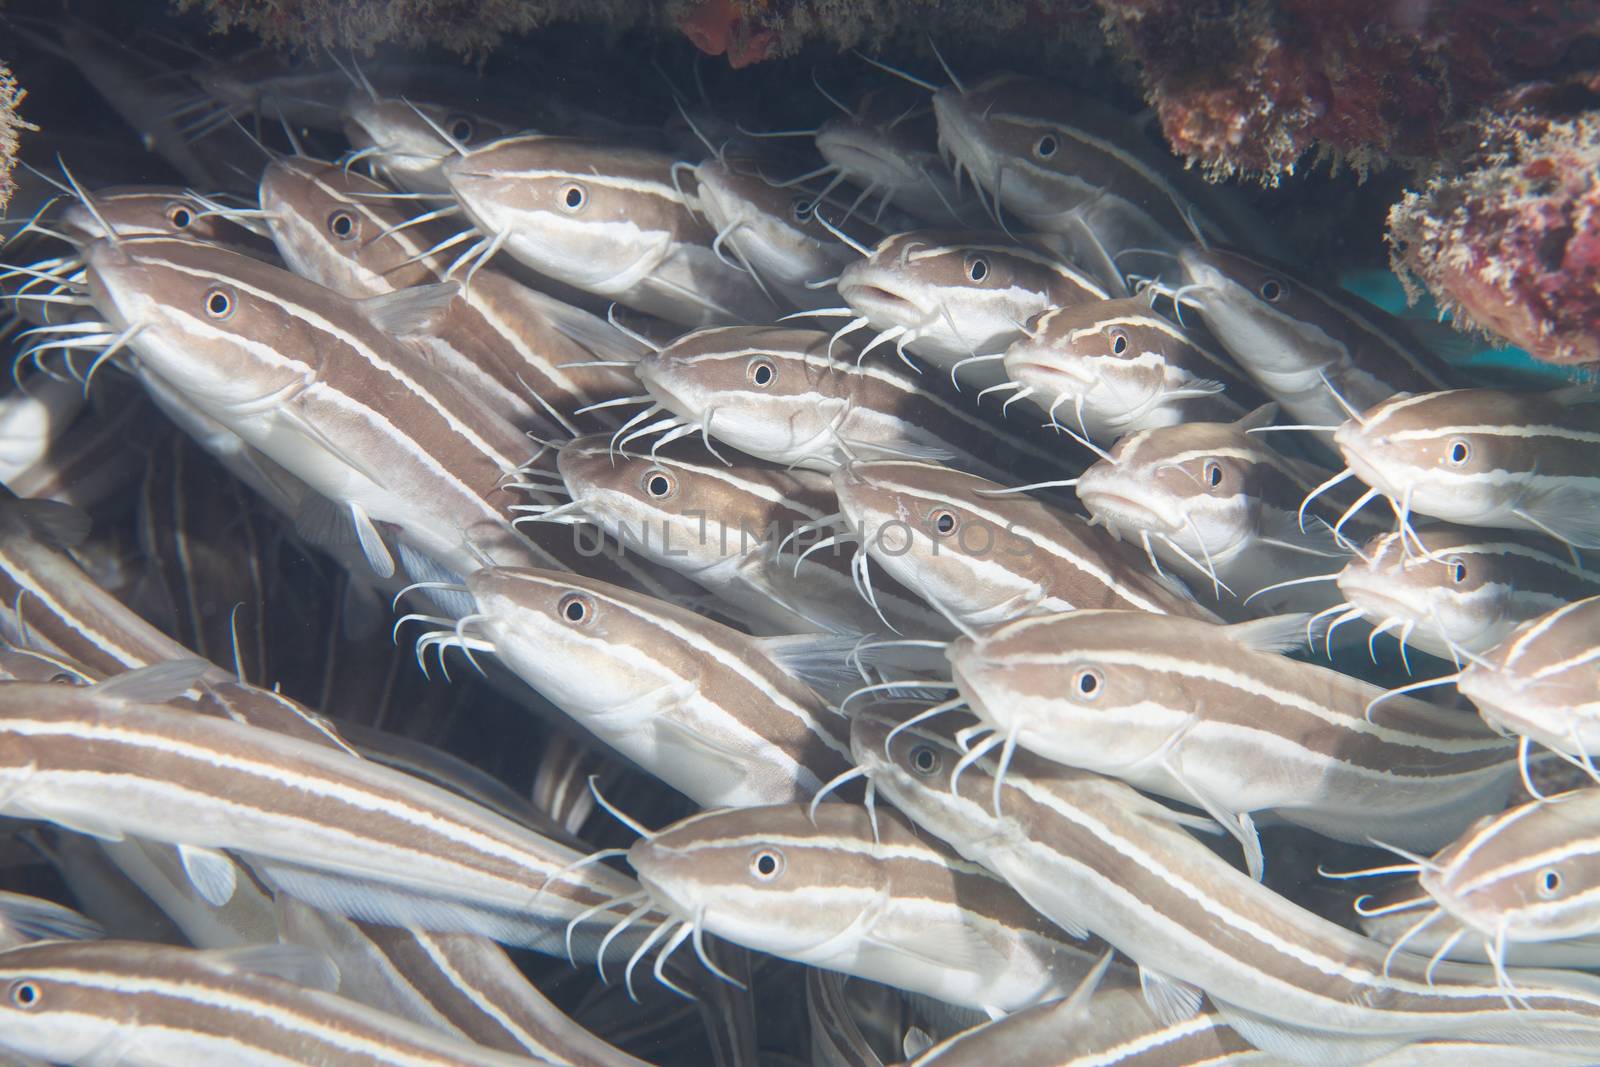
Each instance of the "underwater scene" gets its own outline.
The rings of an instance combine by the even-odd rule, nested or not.
[[[1592,1067],[1600,1062],[1600,0],[0,0],[0,652],[0,1067],[1216,1067]]]

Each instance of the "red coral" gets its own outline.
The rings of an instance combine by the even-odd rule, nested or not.
[[[1480,151],[1460,175],[1433,179],[1420,191],[1410,193],[1390,212],[1389,227],[1396,268],[1415,274],[1462,323],[1495,333],[1542,359],[1558,363],[1600,363],[1600,111],[1589,111],[1570,118],[1551,118],[1525,111],[1485,120]]]
[[[1600,4],[1537,0],[1508,4],[1495,0],[1173,0],[1100,0],[1106,24],[1140,64],[1148,95],[1175,151],[1217,175],[1245,171],[1276,180],[1317,143],[1328,147],[1359,168],[1394,155],[1412,163],[1437,153],[1448,122],[1475,109],[1492,95],[1526,78],[1545,75],[1576,39],[1600,33]]]
[[[737,69],[759,62],[772,54],[777,42],[777,32],[759,26],[757,20],[758,10],[749,9],[734,0],[702,0],[679,23],[680,28],[695,46],[708,55],[727,55],[730,66]]]

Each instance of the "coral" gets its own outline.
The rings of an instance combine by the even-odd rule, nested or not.
[[[1099,42],[1085,40],[1099,19],[1093,0],[668,0],[665,17],[706,54],[725,55],[733,67],[794,54],[809,41],[825,41],[841,50],[855,48],[879,52],[891,42],[922,45],[931,38],[944,44],[1003,43],[1010,50],[1070,41],[1074,56],[1097,51]]]
[[[200,8],[210,16],[215,31],[248,30],[268,44],[314,50],[327,48],[369,51],[379,44],[392,42],[415,47],[436,44],[466,56],[482,56],[500,44],[505,37],[522,34],[552,21],[575,20],[629,24],[650,13],[652,5],[634,0],[172,0],[179,11]]]
[[[1107,31],[1135,63],[1173,150],[1215,178],[1243,172],[1274,182],[1317,146],[1360,170],[1392,158],[1412,165],[1429,160],[1441,148],[1441,135],[1451,121],[1470,114],[1489,97],[1531,77],[1546,77],[1575,41],[1600,32],[1600,4],[1562,0],[1250,0],[1099,0]]]
[[[19,86],[6,65],[0,63],[0,212],[9,202],[15,187],[11,176],[16,160],[20,131],[38,128],[21,119],[17,111],[27,92]]]
[[[1553,116],[1530,107],[1509,113],[1494,108],[1478,123],[1479,148],[1456,173],[1436,177],[1391,209],[1388,233],[1396,272],[1419,278],[1459,325],[1495,334],[1549,363],[1600,363],[1600,109]]]

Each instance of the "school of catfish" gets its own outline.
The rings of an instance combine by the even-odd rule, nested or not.
[[[944,69],[932,80],[893,68],[813,130],[752,131],[685,97],[667,126],[629,126],[568,101],[490,114],[459,74],[328,60],[277,73],[242,61],[203,68],[146,134],[188,184],[119,186],[66,155],[28,178],[42,192],[12,219],[0,277],[15,368],[0,407],[0,817],[0,1064],[757,1065],[1597,1064],[1600,1049],[1600,569],[1600,391],[1476,377],[1328,279],[1293,267],[1224,188],[1194,183],[1127,114],[1032,76]],[[218,138],[248,193],[217,176]]]

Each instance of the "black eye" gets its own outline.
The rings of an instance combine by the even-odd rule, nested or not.
[[[1034,154],[1041,159],[1047,159],[1054,155],[1058,148],[1058,143],[1055,137],[1047,134],[1041,137],[1034,146]]]
[[[558,612],[565,621],[575,625],[582,625],[591,620],[594,614],[593,604],[586,596],[576,593],[570,593],[563,597],[558,606]]]
[[[1111,350],[1114,355],[1122,355],[1127,351],[1128,345],[1128,340],[1126,335],[1119,331],[1112,334],[1112,339]]]
[[[989,265],[985,259],[979,256],[969,256],[966,265],[966,274],[972,282],[982,282],[988,275],[990,271]]]
[[[69,685],[76,684],[76,678],[72,675],[66,672],[57,672],[48,679],[49,683],[54,684],[64,684]]]
[[[172,226],[177,229],[184,229],[189,227],[193,221],[193,212],[183,204],[174,204],[169,207],[167,216]]]
[[[747,371],[747,377],[752,384],[758,387],[766,387],[774,381],[776,376],[776,369],[770,360],[762,359],[755,359],[749,365]]]
[[[666,471],[658,470],[652,470],[645,473],[642,483],[645,491],[650,497],[657,499],[665,499],[674,493],[677,486],[676,479]]]
[[[206,296],[204,306],[208,315],[217,319],[225,319],[232,313],[234,306],[234,301],[232,296],[227,290],[220,288],[209,290]]]
[[[1450,569],[1452,580],[1457,584],[1463,583],[1467,579],[1468,573],[1466,565],[1459,559],[1447,560],[1447,565]]]
[[[1080,696],[1090,699],[1097,698],[1103,687],[1103,679],[1099,672],[1092,669],[1079,670],[1074,677],[1072,684],[1075,692]]]
[[[40,990],[36,983],[26,980],[18,980],[12,984],[9,991],[11,1002],[19,1008],[31,1008],[37,1005],[41,996]]]
[[[927,745],[918,745],[909,752],[908,757],[911,769],[920,776],[928,776],[938,771],[942,763],[942,757],[936,749]]]
[[[1267,278],[1261,284],[1259,288],[1260,297],[1269,302],[1278,302],[1286,292],[1285,286],[1275,278]]]
[[[940,510],[932,513],[930,519],[934,530],[941,535],[948,535],[954,532],[959,524],[955,515],[947,510]]]
[[[1471,456],[1470,444],[1463,439],[1457,438],[1451,442],[1447,455],[1450,464],[1456,466],[1464,465]]]
[[[1213,460],[1206,462],[1203,471],[1206,484],[1213,488],[1220,486],[1224,477],[1223,471],[1219,463]]]
[[[474,125],[470,119],[465,117],[456,117],[448,121],[448,131],[452,139],[458,142],[465,143],[473,138],[475,131]]]
[[[803,197],[796,197],[791,204],[792,217],[797,221],[805,221],[811,217],[814,210],[815,204],[813,200]]]
[[[760,880],[769,881],[781,873],[785,865],[783,855],[775,849],[766,848],[759,850],[752,854],[749,866],[750,872]]]
[[[348,211],[340,210],[331,214],[328,219],[327,224],[329,232],[339,240],[348,240],[355,235],[357,228],[356,221],[353,215]]]
[[[1539,875],[1538,887],[1541,895],[1547,897],[1553,896],[1561,890],[1562,880],[1560,873],[1553,869],[1547,869]]]
[[[559,195],[561,203],[567,210],[575,212],[583,208],[587,199],[586,191],[582,186],[575,184],[569,184],[563,188]]]

